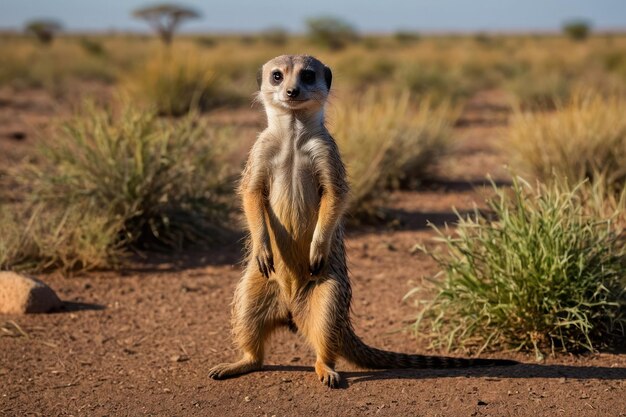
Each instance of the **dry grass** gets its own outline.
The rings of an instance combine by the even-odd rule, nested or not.
[[[21,171],[28,193],[16,202],[2,204],[0,215],[0,268],[38,270],[57,268],[67,271],[84,270],[114,265],[131,249],[178,249],[190,244],[204,244],[217,242],[228,227],[231,193],[231,167],[225,164],[232,131],[227,129],[210,129],[192,116],[174,121],[157,118],[155,113],[142,111],[128,104],[119,107],[119,113],[101,109],[87,103],[80,112],[59,131],[53,141],[47,142],[38,156],[39,163]]]
[[[54,207],[44,204],[35,204],[25,208],[23,205],[0,205],[0,227],[3,232],[0,238],[0,270],[21,270],[36,272],[58,269],[65,273],[115,266],[123,257],[118,235],[123,225],[120,219],[111,218],[86,207],[75,206],[61,207]]]
[[[172,47],[173,56],[167,59],[167,65],[153,63],[163,51],[156,38],[141,36],[90,36],[87,43],[84,37],[60,37],[47,48],[42,48],[31,38],[4,35],[0,47],[0,84],[47,88],[61,92],[73,79],[112,82],[132,78],[139,82],[144,68],[152,86],[167,92],[167,87],[159,85],[180,86],[180,77],[188,80],[197,77],[199,85],[191,85],[191,97],[201,95],[208,71],[225,87],[210,96],[212,101],[224,95],[229,103],[228,93],[246,97],[254,91],[256,69],[271,56],[305,51],[319,57],[333,68],[337,86],[347,93],[360,90],[374,82],[379,87],[398,92],[408,90],[417,95],[426,94],[436,100],[455,101],[469,97],[476,91],[487,88],[503,88],[509,90],[525,106],[531,107],[565,97],[577,86],[592,86],[603,90],[618,88],[624,91],[626,84],[625,61],[620,58],[620,52],[626,45],[626,37],[617,35],[611,37],[592,36],[586,42],[574,43],[563,36],[445,36],[421,37],[419,42],[404,42],[392,36],[367,36],[367,41],[351,44],[338,52],[317,46],[304,37],[290,36],[283,45],[263,41],[262,37],[248,36],[243,43],[240,36],[215,36],[210,38],[210,48],[198,42],[198,37],[177,37]],[[188,91],[189,81],[185,81],[183,90]],[[150,97],[150,90],[145,90],[145,97]]]
[[[427,99],[416,106],[411,102],[409,93],[398,96],[381,95],[373,90],[361,97],[349,100],[343,100],[341,104],[331,108],[329,119],[330,130],[337,141],[348,170],[352,193],[351,213],[357,217],[376,215],[387,191],[395,186],[418,183],[448,150],[454,114],[448,105],[433,106]]]
[[[586,178],[601,178],[605,183],[605,188],[621,190],[626,182],[626,116],[626,99],[617,95],[605,98],[596,93],[577,93],[570,100],[563,104],[559,104],[554,112],[544,113],[536,113],[517,111],[512,118],[506,144],[514,163],[527,172],[547,181],[555,176],[566,179],[572,183],[577,183]]]
[[[140,102],[145,102],[155,109],[162,115],[181,116],[193,109],[198,110],[206,109],[219,103],[220,99],[217,89],[218,77],[208,64],[192,54],[174,54],[167,51],[157,54],[142,66],[136,69],[132,75],[125,80],[125,84],[130,92]]]

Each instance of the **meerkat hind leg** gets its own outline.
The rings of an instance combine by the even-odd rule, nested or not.
[[[264,345],[267,338],[278,325],[286,320],[286,314],[281,314],[283,309],[279,304],[277,287],[258,272],[253,270],[241,281],[236,290],[233,311],[233,320],[235,341],[243,353],[243,359],[233,363],[223,363],[215,366],[209,370],[209,377],[216,379],[222,379],[259,370],[262,368],[264,353]]]
[[[316,285],[313,289],[310,296],[308,314],[305,320],[304,328],[304,332],[309,341],[315,349],[317,357],[315,365],[315,371],[320,381],[325,385],[331,388],[338,388],[341,380],[340,374],[334,369],[338,350],[338,340],[335,340],[339,333],[334,330],[336,325],[335,320],[335,313],[332,306],[338,289],[335,281],[331,280],[327,280]]]
[[[261,369],[262,365],[262,361],[255,357],[245,353],[243,358],[239,361],[232,363],[222,363],[215,366],[209,370],[209,377],[213,379],[223,379],[256,371]]]

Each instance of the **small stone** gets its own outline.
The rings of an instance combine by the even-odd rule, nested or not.
[[[189,360],[189,357],[186,355],[174,355],[170,357],[170,360],[173,362],[184,362]]]
[[[245,402],[250,402],[251,400],[252,399],[248,396],[247,395],[244,399]]]
[[[6,271],[0,273],[0,313],[11,314],[45,313],[61,307],[62,303],[54,291],[44,283],[34,278],[12,272]]]

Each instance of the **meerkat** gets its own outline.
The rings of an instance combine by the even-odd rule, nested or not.
[[[316,354],[315,371],[321,382],[332,388],[337,387],[341,377],[335,369],[336,360],[341,357],[360,367],[374,369],[407,368],[442,368],[515,364],[513,360],[467,359],[388,352],[368,346],[355,333],[350,319],[351,287],[346,264],[343,218],[348,202],[349,191],[346,173],[337,145],[325,126],[324,112],[332,81],[332,71],[315,57],[303,55],[282,55],[264,64],[257,75],[259,90],[258,97],[267,112],[267,127],[258,137],[251,150],[239,186],[249,236],[248,255],[244,274],[236,289],[232,306],[233,339],[244,355],[238,362],[220,364],[209,370],[209,377],[221,379],[258,370],[262,367],[266,340],[277,327],[285,326],[302,334],[314,348]]]

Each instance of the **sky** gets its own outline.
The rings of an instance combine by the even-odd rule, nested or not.
[[[177,0],[173,3],[192,7],[202,13],[202,18],[185,24],[181,31],[194,32],[251,32],[273,27],[280,27],[295,32],[303,32],[305,19],[312,16],[329,15],[341,17],[363,32],[392,32],[398,30],[412,30],[423,32],[510,31],[558,31],[563,22],[575,18],[583,18],[591,22],[596,29],[626,29],[626,0],[379,0],[375,1],[359,0],[236,0],[218,1],[200,0]],[[114,30],[148,31],[145,23],[134,19],[129,15],[134,8],[153,3],[143,0],[0,0],[0,29],[20,29],[26,21],[35,18],[52,18],[62,23],[67,31],[100,31]]]

